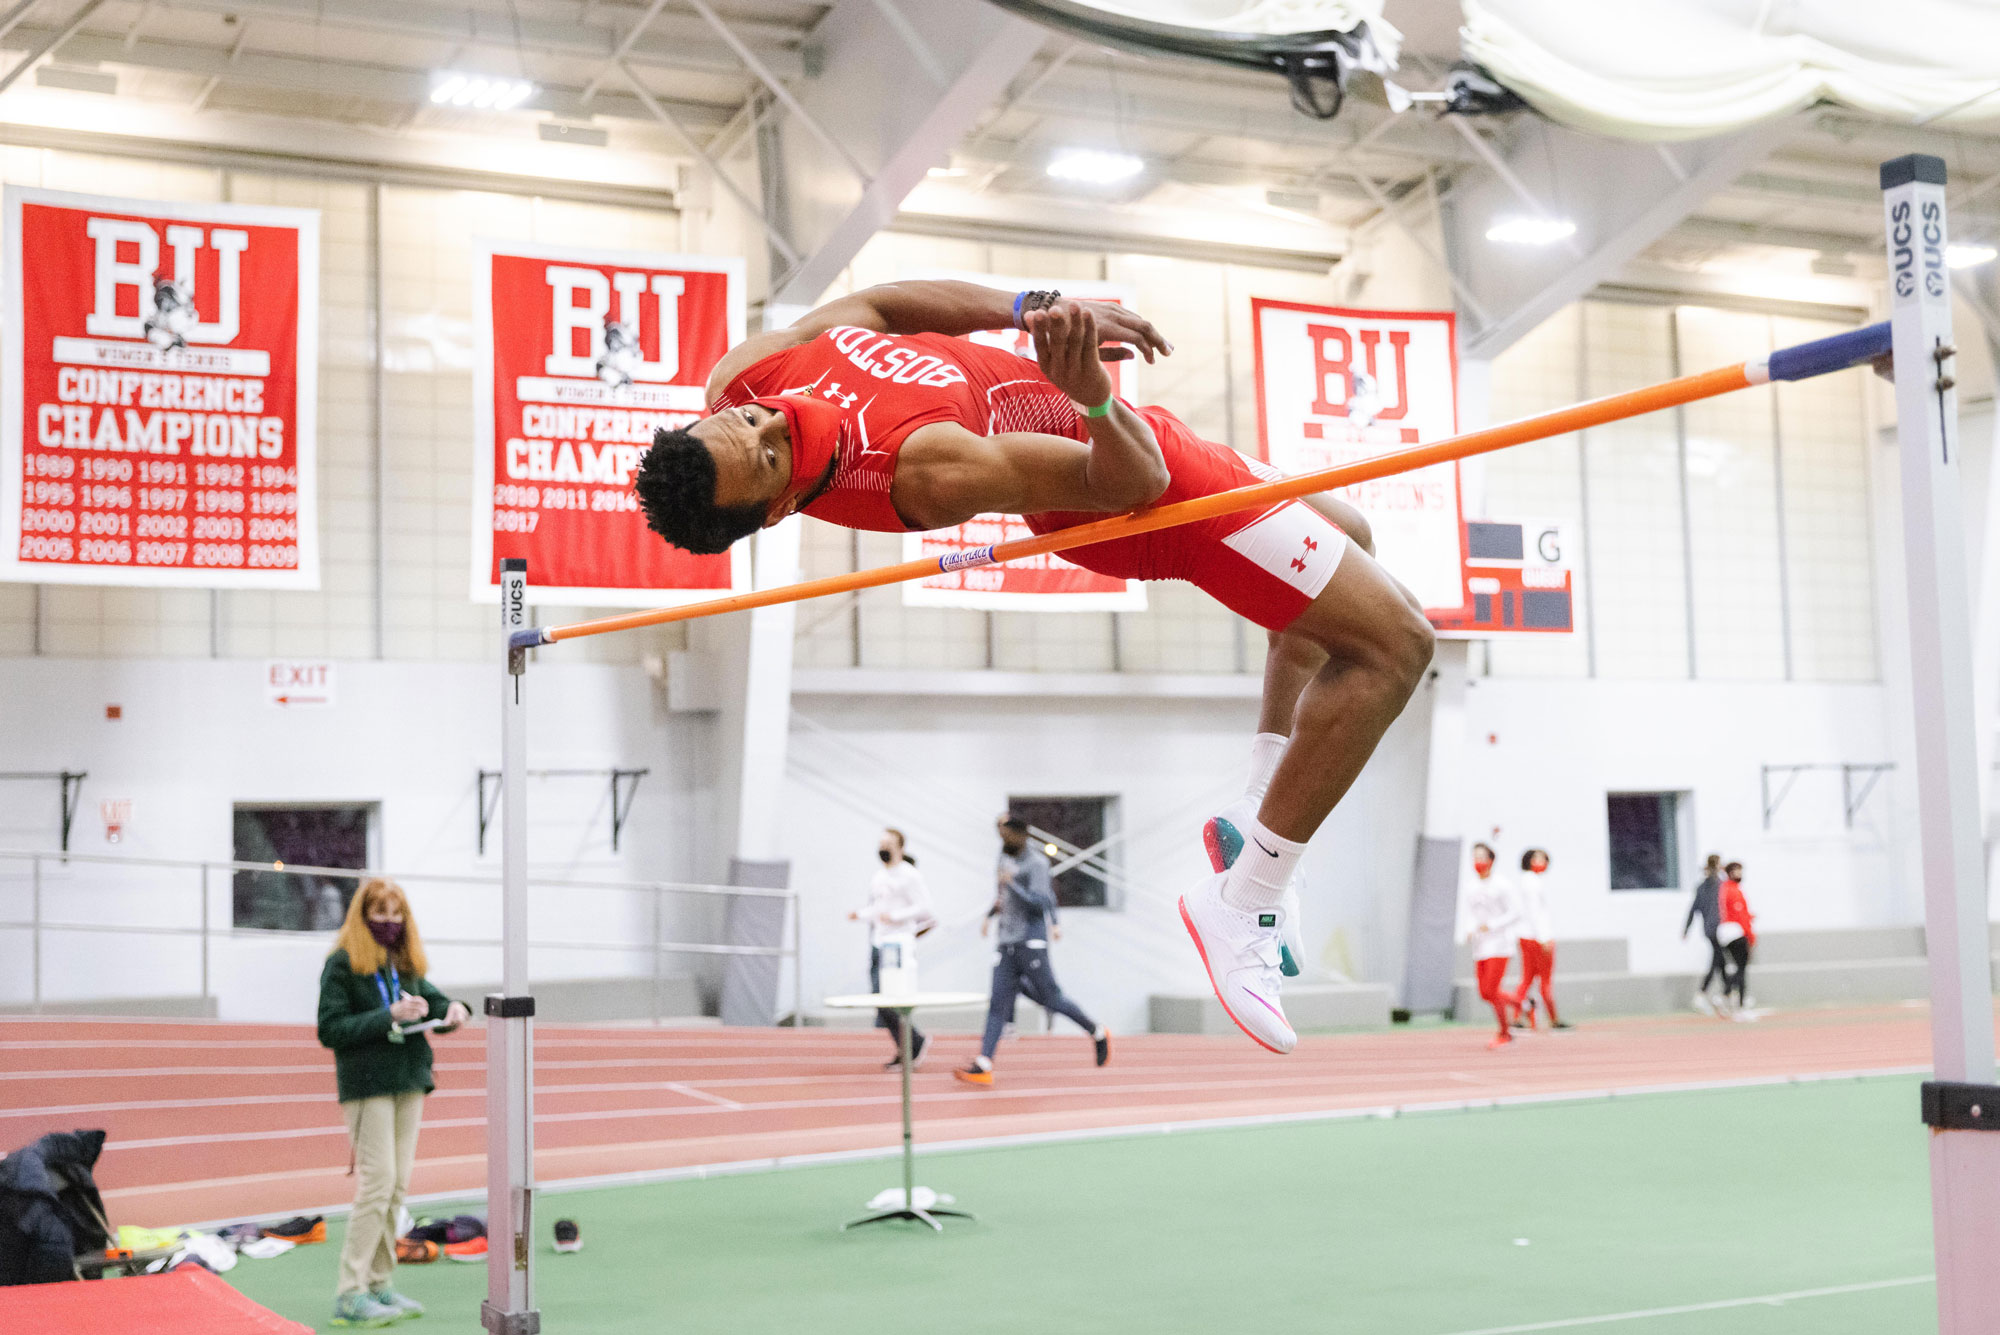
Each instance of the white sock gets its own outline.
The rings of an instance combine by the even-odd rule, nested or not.
[[[1243,831],[1246,842],[1232,867],[1226,872],[1222,895],[1225,902],[1241,910],[1251,911],[1273,907],[1278,904],[1293,876],[1307,844],[1278,837],[1253,816]]]
[[[1272,733],[1259,733],[1253,738],[1250,761],[1250,773],[1245,793],[1248,798],[1261,803],[1289,742],[1288,736]]]

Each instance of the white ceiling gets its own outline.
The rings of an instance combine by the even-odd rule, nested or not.
[[[691,154],[627,84],[627,70],[651,99],[718,155],[741,147],[772,101],[730,40],[784,81],[810,78],[814,28],[830,5],[799,0],[712,0],[725,36],[688,0],[22,0],[0,7],[10,65],[27,52],[50,52],[0,95],[0,136],[22,142],[86,130],[317,157],[465,164],[619,188],[670,189]],[[1012,218],[1068,209],[1143,231],[1203,210],[1258,221],[1338,255],[1351,230],[1379,217],[1381,203],[1423,186],[1449,190],[1452,174],[1477,159],[1461,128],[1419,110],[1392,117],[1371,78],[1357,78],[1348,109],[1328,123],[1294,113],[1276,77],[1089,48],[1052,33],[1036,63],[951,155],[958,176],[928,186],[929,194]],[[1902,130],[1837,110],[1804,116],[1792,141],[1684,220],[1641,261],[1664,274],[1718,270],[1787,252],[1798,264],[1874,263],[1878,248],[1877,162],[1912,148],[1941,153],[1954,171],[1959,235],[2000,235],[2000,190],[1978,187],[2000,177],[2000,123],[1989,131]],[[1402,81],[1431,87],[1456,54],[1458,6],[1450,0],[1389,0],[1386,16],[1406,34]],[[432,70],[455,69],[531,79],[541,90],[528,106],[508,115],[441,110],[427,102]],[[1135,183],[1111,192],[1061,187],[1042,172],[1052,150],[1071,143],[1124,148],[1149,164]],[[547,143],[537,129],[552,120],[605,132],[604,148]],[[1547,133],[1532,115],[1480,123],[1476,131],[1504,143]],[[116,95],[45,86],[81,75],[116,79]],[[889,51],[885,70],[908,63],[907,52]],[[1558,155],[1549,154],[1548,181],[1560,184]]]

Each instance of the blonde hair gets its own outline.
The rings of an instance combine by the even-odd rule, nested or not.
[[[422,977],[428,973],[428,961],[406,893],[396,882],[374,877],[364,882],[350,900],[345,918],[330,952],[345,950],[354,974],[377,973],[391,961],[391,953],[376,942],[368,928],[368,912],[389,901],[402,910],[404,935],[394,951],[394,964],[399,971]]]

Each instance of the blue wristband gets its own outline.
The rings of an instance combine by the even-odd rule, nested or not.
[[[1025,290],[1017,293],[1013,303],[1013,324],[1018,329],[1023,328],[1021,314],[1022,304],[1028,294]]]

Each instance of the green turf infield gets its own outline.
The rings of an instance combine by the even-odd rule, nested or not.
[[[538,1303],[549,1335],[729,1332],[818,1335],[1336,1332],[1342,1335],[1451,1335],[1508,1330],[1603,1330],[1625,1335],[1912,1335],[1935,1330],[1925,1141],[1914,1078],[1887,1078],[1119,1138],[958,1152],[918,1159],[918,1182],[956,1195],[978,1222],[951,1221],[942,1237],[911,1223],[838,1231],[875,1192],[900,1182],[895,1160],[805,1167],[742,1176],[547,1195],[539,1199]],[[229,1276],[251,1298],[327,1331],[341,1230],[333,1220],[329,1241],[268,1262],[242,1262]],[[426,1318],[397,1327],[426,1335],[476,1335],[485,1267],[445,1262],[400,1270],[397,1285],[431,1307]],[[585,1250],[554,1255],[548,1229],[562,1215],[580,1221]]]

